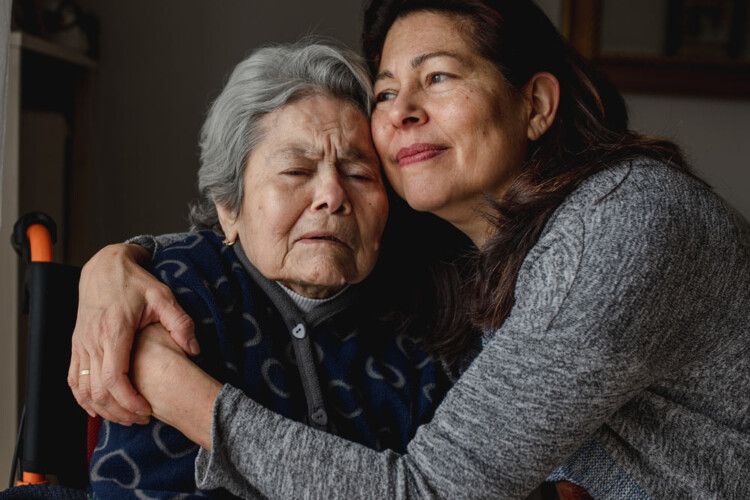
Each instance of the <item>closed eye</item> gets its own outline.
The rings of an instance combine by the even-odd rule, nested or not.
[[[349,177],[354,179],[356,180],[365,181],[369,181],[373,179],[370,176],[362,174],[350,174]]]
[[[290,169],[282,172],[282,175],[295,176],[306,176],[310,175],[310,172],[306,170],[302,169]]]

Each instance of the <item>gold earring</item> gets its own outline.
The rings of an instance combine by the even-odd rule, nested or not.
[[[236,236],[234,239],[230,240],[229,239],[225,237],[223,241],[221,242],[226,246],[230,246],[234,245],[236,241]]]

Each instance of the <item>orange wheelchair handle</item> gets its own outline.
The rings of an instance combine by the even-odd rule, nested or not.
[[[33,262],[52,262],[53,245],[51,235],[47,228],[42,224],[33,224],[28,227],[26,233],[30,248],[30,260]]]
[[[49,484],[44,474],[41,474],[29,472],[22,472],[22,479],[16,482],[16,486],[44,484]]]
[[[12,240],[12,244],[17,253],[27,262],[52,262],[52,246],[56,240],[56,234],[57,230],[55,222],[48,215],[41,212],[32,212],[24,215],[18,219],[13,228]]]

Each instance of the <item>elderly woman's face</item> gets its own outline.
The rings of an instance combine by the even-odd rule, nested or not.
[[[376,104],[372,116],[373,139],[387,175],[396,192],[417,210],[431,212],[451,222],[471,236],[471,225],[479,219],[476,210],[483,203],[487,194],[500,195],[518,173],[526,155],[529,108],[511,87],[493,64],[476,53],[473,47],[467,43],[460,19],[437,13],[415,12],[397,20],[388,32],[382,52],[380,67],[374,83]]]
[[[244,176],[244,196],[240,214],[235,219],[225,208],[218,206],[222,227],[229,238],[238,235],[247,256],[265,277],[281,282],[298,293],[315,299],[330,296],[345,284],[360,282],[372,271],[378,255],[380,239],[387,219],[388,205],[379,163],[372,144],[367,117],[352,104],[324,95],[318,95],[284,106],[263,118],[264,138],[249,156]]]

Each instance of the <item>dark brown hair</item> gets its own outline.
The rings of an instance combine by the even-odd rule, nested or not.
[[[611,166],[642,158],[651,158],[687,173],[688,168],[678,147],[667,140],[643,136],[628,129],[626,108],[620,93],[565,41],[542,11],[531,0],[372,0],[366,10],[362,40],[364,54],[373,75],[377,72],[381,52],[387,32],[396,20],[416,11],[432,11],[468,20],[470,28],[464,35],[477,53],[494,63],[513,87],[520,90],[534,74],[545,71],[555,75],[560,84],[560,102],[554,123],[540,139],[529,144],[528,154],[521,172],[501,199],[489,199],[487,213],[497,229],[480,252],[476,251],[468,258],[434,268],[432,297],[427,300],[432,311],[431,332],[422,339],[422,344],[453,366],[461,359],[482,330],[500,328],[513,306],[516,279],[524,258],[536,243],[547,221],[564,199],[586,178]]]

